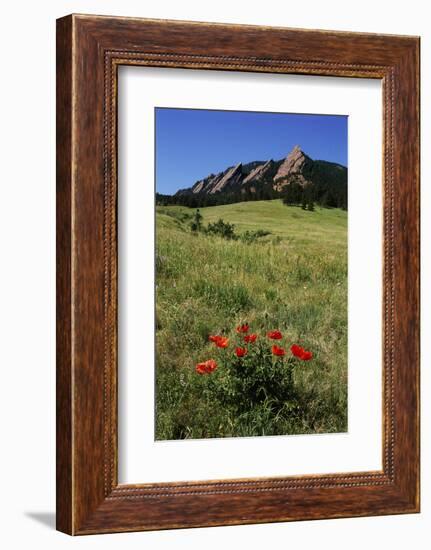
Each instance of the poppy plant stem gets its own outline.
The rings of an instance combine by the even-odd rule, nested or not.
[[[288,385],[291,387],[293,387],[293,363],[291,359],[289,359],[287,363],[287,371]]]

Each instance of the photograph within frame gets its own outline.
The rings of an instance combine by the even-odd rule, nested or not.
[[[296,75],[257,75],[215,71],[174,70],[163,68],[119,67],[118,110],[118,306],[119,480],[124,483],[249,478],[354,471],[376,471],[382,468],[381,308],[381,288],[382,242],[378,237],[382,227],[382,192],[374,183],[381,177],[382,88],[380,82],[370,79],[337,79]],[[275,436],[156,440],[155,435],[155,281],[155,111],[156,107],[272,113],[313,113],[348,116],[349,207],[348,226],[348,288],[348,432],[332,433]],[[363,204],[367,204],[368,222],[364,225]],[[364,394],[368,395],[367,408],[362,407]],[[368,360],[364,362],[364,341]],[[364,157],[373,161],[363,163]]]
[[[348,116],[342,115],[166,108],[155,108],[156,214],[156,316],[156,391],[155,440],[167,440],[347,432],[347,182]]]

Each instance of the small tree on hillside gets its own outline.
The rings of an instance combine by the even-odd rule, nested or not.
[[[199,208],[198,208],[195,213],[193,220],[191,223],[191,230],[195,232],[198,232],[202,230],[202,221],[203,217],[200,212]]]

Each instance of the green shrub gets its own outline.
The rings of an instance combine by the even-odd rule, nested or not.
[[[234,231],[235,225],[229,222],[225,222],[220,218],[217,222],[211,223],[207,225],[206,231],[208,234],[217,235],[223,238],[232,240],[238,238]]]
[[[259,239],[266,236],[271,234],[271,232],[266,230],[258,229],[259,230],[252,231],[246,230],[241,236],[241,240],[249,244],[255,242]]]

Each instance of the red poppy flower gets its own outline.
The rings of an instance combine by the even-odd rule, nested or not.
[[[247,349],[245,348],[240,347],[236,347],[235,352],[238,358],[239,357],[244,357],[247,353]]]
[[[274,330],[269,332],[268,331],[267,336],[271,339],[273,339],[277,340],[282,339],[282,333],[278,330]]]
[[[211,359],[210,359],[205,362],[206,366],[206,372],[209,373],[213,372],[217,367],[217,364],[215,360]]]
[[[253,343],[255,342],[257,338],[257,334],[252,334],[244,336],[244,341],[247,343]]]
[[[304,350],[305,349],[296,344],[293,344],[290,349],[291,349],[292,354],[296,357],[302,360],[310,360],[313,356],[312,352]]]
[[[206,372],[206,364],[205,362],[201,362],[196,365],[195,369],[198,374],[205,374]]]
[[[225,348],[228,346],[229,342],[229,338],[221,336],[219,336],[215,342],[216,346],[221,348]]]
[[[244,333],[248,332],[249,328],[249,326],[248,324],[244,324],[239,326],[236,328],[237,333]]]
[[[200,374],[208,374],[212,372],[217,368],[217,364],[213,359],[209,359],[209,360],[197,364],[195,368],[197,373]]]
[[[221,337],[217,335],[211,335],[208,337],[209,341],[216,343]]]
[[[283,348],[276,346],[278,345],[273,345],[272,347],[272,351],[273,355],[279,356],[283,356],[285,355],[285,351]]]
[[[290,349],[293,355],[299,358],[301,358],[303,353],[304,353],[304,349],[300,346],[296,344],[293,344]]]

